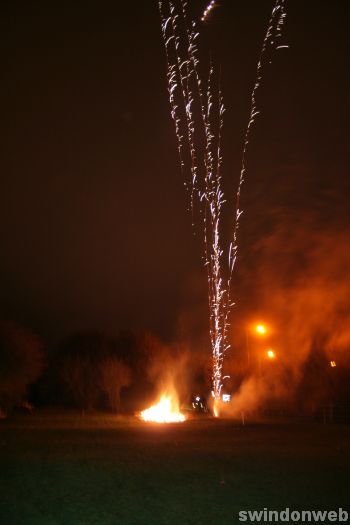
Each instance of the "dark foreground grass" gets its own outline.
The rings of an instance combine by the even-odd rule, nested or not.
[[[231,421],[215,420],[195,420],[177,425],[160,425],[144,424],[133,419],[98,416],[48,415],[34,415],[0,422],[0,523],[6,525],[115,525],[119,524],[152,525],[222,525],[239,523],[237,511],[247,509],[281,509],[288,507],[295,510],[347,508],[349,499],[349,448],[350,428],[345,426],[321,425],[261,424],[241,426]]]

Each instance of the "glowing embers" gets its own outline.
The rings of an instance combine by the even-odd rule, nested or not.
[[[178,404],[176,400],[170,396],[163,394],[159,402],[149,408],[142,411],[140,415],[142,420],[147,422],[164,423],[177,423],[184,422],[186,418],[180,411]]]

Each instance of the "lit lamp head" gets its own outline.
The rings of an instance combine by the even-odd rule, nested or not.
[[[256,324],[256,332],[260,335],[265,335],[267,330],[266,331],[266,327],[262,324],[258,324],[257,326]]]

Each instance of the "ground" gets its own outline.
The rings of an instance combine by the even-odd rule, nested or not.
[[[238,511],[248,509],[282,509],[288,507],[294,510],[348,508],[350,460],[350,427],[327,424],[257,423],[248,422],[244,427],[240,423],[225,420],[199,419],[176,425],[161,425],[145,424],[134,419],[111,416],[31,414],[0,422],[0,523],[8,525],[154,525],[222,525],[238,523]]]

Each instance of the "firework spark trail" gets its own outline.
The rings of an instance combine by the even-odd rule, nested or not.
[[[211,2],[209,3],[204,11],[202,16],[201,19],[203,22],[206,21],[207,18],[211,11],[215,6],[215,0],[211,0]]]
[[[204,205],[204,230],[205,264],[207,270],[210,323],[210,336],[213,360],[213,397],[219,397],[221,389],[221,373],[224,350],[222,346],[224,342],[222,330],[222,323],[225,316],[222,310],[225,305],[223,299],[225,292],[223,285],[221,260],[223,252],[220,237],[220,221],[221,209],[224,202],[221,186],[221,177],[220,173],[221,161],[221,139],[222,117],[224,109],[220,87],[218,95],[218,103],[215,103],[212,85],[212,81],[214,74],[214,66],[210,65],[207,92],[203,97],[201,82],[196,68],[198,61],[195,56],[196,47],[192,45],[190,36],[189,54],[192,58],[193,67],[196,76],[198,93],[201,104],[202,115],[205,137],[204,163],[205,167],[204,184],[200,198]],[[219,128],[216,132],[212,129],[211,118],[215,119],[215,114],[219,119]]]
[[[233,237],[233,241],[230,246],[229,253],[229,267],[231,276],[236,261],[238,246],[237,246],[240,217],[243,212],[240,208],[240,201],[242,185],[244,181],[244,177],[246,172],[246,160],[252,128],[256,118],[260,113],[257,105],[256,98],[257,92],[262,82],[265,57],[269,47],[275,44],[274,38],[279,39],[282,35],[282,28],[286,15],[284,7],[284,0],[277,0],[272,12],[267,31],[263,43],[257,67],[255,84],[252,91],[250,116],[244,139],[241,167],[239,182],[236,194],[236,210]],[[275,46],[275,49],[279,49],[286,46]]]
[[[219,83],[216,105],[213,99],[214,96],[211,85],[211,79],[214,73],[212,66],[209,77],[207,98],[208,102],[208,128],[209,132],[208,155],[210,158],[210,167],[212,171],[211,186],[210,191],[212,197],[210,201],[209,206],[211,221],[212,244],[211,249],[210,273],[208,277],[208,283],[212,290],[212,296],[209,300],[211,323],[211,342],[213,358],[213,388],[212,392],[215,399],[220,397],[222,385],[222,371],[224,354],[228,347],[225,335],[225,323],[227,302],[225,299],[227,291],[224,287],[223,271],[222,266],[222,258],[224,251],[221,246],[220,232],[221,212],[222,207],[225,202],[224,195],[221,189],[221,134],[223,123],[223,116],[224,108],[220,85]],[[213,131],[210,123],[210,113],[213,108],[217,114],[219,122],[216,131]],[[208,170],[208,179],[211,174]],[[214,158],[215,154],[216,148],[216,159]]]
[[[182,171],[185,171],[184,152],[187,148],[191,163],[191,182],[185,186],[191,191],[191,201],[192,217],[194,213],[194,194],[197,193],[200,197],[201,191],[197,186],[198,171],[197,152],[195,141],[196,124],[194,119],[193,108],[195,97],[192,89],[197,89],[201,111],[201,115],[206,135],[205,108],[200,79],[196,68],[198,64],[196,40],[199,34],[195,30],[194,21],[189,31],[186,9],[187,1],[181,1],[181,7],[178,13],[174,0],[168,0],[168,9],[166,15],[163,1],[159,0],[159,9],[161,16],[161,26],[166,50],[168,73],[168,88],[172,117],[175,123],[175,128]],[[181,21],[185,27],[185,33],[187,40],[185,54],[182,49],[181,42],[182,38],[180,27]],[[176,102],[176,91],[181,91],[181,102]],[[185,120],[181,114],[179,103],[184,108]],[[187,142],[184,138],[183,130],[187,136]]]
[[[231,303],[231,283],[233,270],[237,259],[238,247],[238,236],[241,216],[243,211],[240,207],[242,185],[243,185],[246,172],[246,162],[250,139],[253,127],[257,117],[260,113],[256,100],[256,96],[263,79],[264,70],[264,66],[267,62],[271,64],[271,51],[290,47],[287,45],[278,45],[279,40],[282,36],[282,31],[286,15],[285,8],[285,0],[277,0],[272,11],[267,30],[260,53],[256,73],[256,78],[251,97],[251,106],[249,119],[244,138],[240,175],[235,200],[236,206],[232,242],[230,243],[228,264],[229,266],[229,276],[227,284],[227,292],[226,299],[228,303],[226,309],[227,314],[224,325],[224,333],[227,333],[228,321],[228,317],[230,310],[234,303]]]
[[[179,72],[177,66],[177,62],[173,60],[171,52],[171,46],[175,41],[174,26],[176,29],[176,24],[173,19],[173,14],[170,9],[170,5],[167,13],[165,13],[164,4],[162,0],[159,0],[158,4],[161,17],[161,26],[165,47],[167,62],[167,79],[169,100],[171,108],[171,115],[175,125],[175,130],[177,138],[179,159],[182,173],[185,175],[185,163],[184,159],[185,143],[182,128],[183,130],[184,125],[180,110],[179,103],[176,98],[179,82],[182,82],[181,67]],[[186,189],[189,189],[189,184],[184,182]],[[191,192],[191,203],[193,202],[192,191]],[[184,100],[186,96],[183,94]]]
[[[227,291],[223,289],[222,266],[222,257],[223,251],[221,247],[220,232],[220,220],[221,208],[225,201],[221,188],[221,178],[220,171],[222,159],[221,154],[221,133],[223,122],[224,105],[220,85],[218,91],[218,100],[216,105],[211,83],[214,74],[214,69],[212,63],[209,70],[208,88],[205,96],[202,87],[202,83],[198,71],[199,60],[197,55],[198,51],[196,40],[198,33],[195,22],[188,24],[187,2],[182,0],[181,5],[187,33],[188,56],[191,62],[191,73],[195,79],[196,89],[200,105],[202,122],[205,138],[205,148],[203,152],[204,170],[204,188],[199,193],[200,202],[204,202],[203,218],[204,232],[205,266],[207,270],[210,325],[210,336],[213,360],[213,398],[219,398],[222,386],[221,375],[224,353],[227,348],[224,330],[224,322],[227,316],[225,309],[228,302],[223,299]],[[211,124],[211,117],[216,111],[219,122],[217,133],[213,132]],[[216,151],[216,167],[215,164],[215,149]],[[209,5],[214,7],[214,1]]]
[[[181,41],[179,29],[179,16],[176,12],[175,4],[171,1],[169,1],[170,11],[170,20],[174,37],[175,47],[175,56],[185,110],[187,134],[189,150],[191,161],[191,174],[192,178],[191,189],[191,203],[192,215],[193,217],[194,199],[194,193],[196,190],[197,185],[198,169],[196,152],[194,135],[195,129],[195,125],[193,111],[192,107],[194,102],[191,86],[190,79],[192,73],[189,62],[189,57],[181,57]],[[185,74],[183,71],[185,68]]]
[[[278,49],[289,46],[276,45],[275,41],[279,42],[285,17],[284,0],[277,0],[272,13],[258,62],[256,80],[252,93],[250,117],[245,134],[240,175],[236,196],[236,208],[232,240],[228,250],[228,277],[224,280],[223,258],[224,252],[220,235],[221,213],[225,199],[221,187],[221,137],[223,122],[224,105],[220,84],[216,91],[213,86],[215,74],[214,65],[210,64],[207,89],[203,91],[203,86],[199,70],[199,64],[197,40],[199,35],[195,21],[189,21],[187,10],[188,5],[186,0],[167,0],[165,9],[163,0],[158,0],[163,37],[166,49],[168,89],[172,117],[174,121],[182,173],[187,167],[183,156],[187,153],[190,159],[190,182],[184,184],[191,192],[191,207],[193,215],[194,199],[198,202],[204,228],[204,259],[207,272],[210,327],[210,337],[212,353],[212,392],[215,402],[220,399],[222,384],[222,372],[224,355],[229,346],[227,340],[230,310],[233,304],[230,299],[232,274],[237,259],[239,223],[242,212],[240,205],[241,190],[246,170],[246,160],[251,132],[255,119],[259,113],[256,101],[256,95],[262,80],[264,67],[269,49]],[[202,16],[203,21],[216,3],[212,0]],[[199,107],[199,116],[195,115],[195,106]]]
[[[221,248],[219,232],[221,207],[223,203],[223,195],[220,188],[219,168],[221,163],[220,144],[220,137],[217,146],[217,161],[216,174],[214,165],[215,159],[214,147],[215,135],[211,129],[210,121],[214,106],[213,95],[210,81],[214,73],[212,65],[210,70],[207,94],[203,94],[201,81],[197,69],[198,64],[196,39],[198,35],[195,23],[189,24],[186,10],[187,2],[181,2],[181,9],[186,30],[187,59],[180,58],[179,16],[176,12],[174,2],[169,0],[169,18],[163,17],[162,22],[163,34],[167,48],[167,58],[171,57],[169,46],[175,44],[175,58],[186,114],[187,133],[191,159],[192,184],[191,195],[191,206],[193,211],[193,198],[195,191],[199,198],[199,202],[204,204],[204,225],[205,265],[207,269],[209,309],[210,313],[210,335],[213,357],[213,390],[217,398],[220,394],[222,361],[224,353],[222,347],[223,340],[222,327],[224,316],[222,311],[224,291],[222,287],[223,281],[221,274],[221,258],[223,252]],[[190,85],[193,81],[199,103],[203,129],[205,137],[205,150],[202,155],[204,164],[205,182],[205,188],[197,189],[197,154],[194,141],[195,124],[191,107],[194,101],[194,97]],[[219,128],[221,134],[222,122],[222,116],[224,109],[220,89],[219,94]],[[168,87],[172,97],[177,86],[173,83]],[[180,123],[177,132],[180,149],[182,137],[180,133]],[[167,63],[172,75],[174,72],[174,63]],[[167,26],[172,27],[172,32],[167,36],[166,31]],[[175,77],[168,75],[172,81]],[[186,65],[186,73],[182,72]],[[171,99],[172,107],[175,104]],[[207,221],[209,215],[209,228]],[[176,120],[175,125],[179,124]]]

